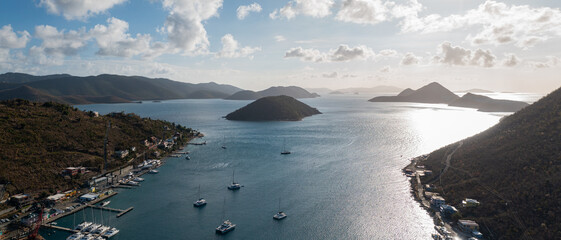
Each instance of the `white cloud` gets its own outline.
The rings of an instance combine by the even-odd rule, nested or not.
[[[6,25],[1,28],[0,29],[0,49],[3,48],[7,49],[20,48],[24,48],[29,40],[30,40],[30,34],[26,31],[18,32],[18,34],[15,33],[12,28],[11,25]]]
[[[383,73],[387,73],[391,71],[391,67],[389,66],[386,66],[382,67],[379,71]]]
[[[476,8],[468,11],[464,14],[456,14],[444,17],[437,14],[433,14],[423,17],[418,17],[417,14],[406,15],[401,23],[401,27],[402,32],[420,32],[424,33],[443,32],[474,27],[478,31],[474,34],[470,34],[466,37],[473,45],[490,44],[494,45],[511,44],[525,49],[552,38],[561,37],[561,10],[547,7],[534,8],[527,5],[509,5],[495,1],[488,0]]]
[[[41,51],[47,55],[63,57],[66,56],[73,56],[77,55],[79,50],[80,50],[86,46],[89,39],[89,37],[84,28],[82,28],[78,31],[74,30],[67,31],[63,30],[59,31],[55,27],[47,25],[41,25],[35,27],[35,37],[42,40],[42,44],[38,47],[34,46],[35,51]]]
[[[222,6],[223,0],[162,0],[163,7],[168,10],[169,14],[163,27],[161,30],[168,35],[168,40],[171,47],[179,51],[190,54],[199,54],[208,53],[209,42],[206,30],[202,22],[210,18],[218,15],[218,11]]]
[[[294,18],[295,16],[300,15],[310,16],[316,18],[322,18],[327,16],[331,14],[331,9],[334,4],[334,0],[292,0],[287,3],[284,7],[280,9],[276,9],[270,14],[270,18],[275,19],[281,17],[288,19]]]
[[[223,46],[221,51],[217,53],[217,57],[232,58],[246,57],[253,58],[252,54],[256,52],[261,50],[261,48],[257,47],[247,47],[240,48],[238,43],[231,34],[225,34],[221,39],[222,44]]]
[[[512,67],[518,65],[521,61],[516,55],[511,53],[512,54],[506,54],[506,58],[503,61],[503,65],[508,67]]]
[[[326,73],[322,74],[322,77],[327,78],[336,78],[338,77],[338,73],[337,72],[333,72],[331,73]]]
[[[384,3],[382,0],[345,0],[342,5],[335,18],[337,20],[345,22],[350,22],[360,24],[370,24],[374,25],[388,20],[391,16],[387,15],[391,12],[387,7],[393,5],[393,3],[387,2]]]
[[[439,51],[442,56],[435,56],[433,59],[437,62],[452,65],[466,66],[468,65],[486,67],[494,67],[496,58],[489,50],[478,49],[474,51],[458,46],[453,46],[448,42],[443,42],[439,47]]]
[[[275,35],[277,36],[274,36],[275,41],[277,42],[281,42],[286,41],[286,38],[284,36],[280,35]]]
[[[379,55],[387,57],[390,57],[397,56],[397,51],[396,51],[392,49],[386,49],[379,51],[378,54]]]
[[[402,65],[415,65],[419,63],[420,62],[420,58],[413,54],[414,53],[408,52],[403,58],[401,62]]]
[[[250,12],[260,12],[262,11],[262,7],[257,3],[252,3],[254,4],[247,5],[243,5],[238,7],[237,10],[237,18],[241,20],[248,16]]]
[[[547,56],[547,61],[540,61],[542,62],[534,61],[528,62],[528,64],[530,67],[537,68],[549,68],[557,66],[561,61],[561,59],[555,56]]]
[[[285,53],[285,58],[290,58],[292,57],[299,58],[303,61],[316,62],[347,62],[353,60],[365,60],[376,56],[373,50],[365,46],[359,46],[351,48],[347,45],[341,45],[336,49],[331,49],[328,53],[323,53],[316,49],[304,49],[300,47],[291,49]]]
[[[127,33],[129,26],[128,22],[115,18],[109,18],[107,21],[108,25],[97,25],[88,32],[95,40],[99,48],[97,54],[107,56],[130,57],[138,55],[142,55],[145,57],[153,57],[162,54],[166,47],[161,43],[156,43],[155,45],[151,45],[151,36],[148,34],[137,34],[136,38],[132,37]]]
[[[68,20],[84,20],[93,15],[97,14],[102,13],[116,5],[123,3],[128,0],[64,0],[63,0],[40,0],[39,6],[46,8],[48,12],[53,14],[62,15]]]

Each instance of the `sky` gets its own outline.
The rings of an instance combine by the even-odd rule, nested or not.
[[[458,0],[232,0],[0,0],[0,73],[19,72],[40,75],[66,73],[79,76],[110,74],[145,76],[193,83],[210,82],[229,84],[246,89],[260,90],[273,86],[299,86],[307,88],[325,88],[370,87],[382,85],[417,88],[435,81],[452,90],[463,90],[477,88],[500,91],[547,93],[561,87],[561,1],[543,0],[512,0],[506,1]]]

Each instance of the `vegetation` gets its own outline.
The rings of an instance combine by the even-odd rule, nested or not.
[[[81,185],[86,178],[98,174],[103,165],[103,144],[108,123],[110,122],[108,148],[108,155],[109,169],[124,165],[133,158],[147,150],[143,141],[153,136],[160,138],[169,138],[178,131],[184,135],[179,141],[186,142],[193,132],[191,129],[165,121],[142,118],[133,114],[115,113],[97,117],[94,112],[84,112],[70,106],[53,102],[39,103],[18,99],[0,102],[0,178],[0,184],[11,182],[8,186],[8,191],[13,194],[19,192],[34,193],[47,192],[52,193],[57,190],[64,190]],[[60,173],[65,167],[85,166],[91,173],[80,177],[64,178]],[[130,149],[135,146],[136,151],[131,153],[130,157],[123,159],[116,159],[112,156],[115,150]]]
[[[560,88],[539,101],[503,119],[500,123],[484,132],[464,140],[462,145],[452,157],[450,168],[438,180],[439,174],[422,179],[425,183],[433,181],[441,191],[447,202],[457,206],[465,197],[479,200],[482,204],[475,208],[461,209],[463,217],[476,220],[482,226],[481,230],[488,238],[495,239],[561,239],[561,158],[561,90]],[[423,164],[438,174],[445,166],[444,157],[459,145],[455,143],[433,152]]]
[[[305,117],[317,114],[322,114],[318,110],[307,105],[289,96],[275,96],[271,97],[265,97],[257,100],[244,107],[237,110],[227,115],[225,119],[231,120],[254,121],[299,121]]]
[[[0,100],[6,100],[16,98],[21,98],[33,101],[52,101],[75,104],[102,103],[125,102],[143,100],[183,99],[192,98],[223,98],[241,90],[234,86],[211,83],[194,84],[174,81],[167,79],[157,79],[135,76],[127,76],[103,74],[96,76],[80,77],[63,74],[43,76],[36,76],[18,73],[0,74]]]
[[[471,108],[475,108],[480,111],[489,112],[515,112],[529,105],[530,104],[521,101],[503,100],[493,99],[489,97],[480,95],[473,94],[468,92],[459,99],[449,104],[450,106],[454,106]]]

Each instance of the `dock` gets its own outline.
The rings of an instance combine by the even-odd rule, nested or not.
[[[126,209],[125,210],[112,208],[99,206],[95,205],[88,206],[96,209],[106,210],[107,211],[115,212],[119,213],[115,216],[118,218],[134,209],[134,207],[130,207]]]
[[[42,227],[45,227],[58,230],[74,233],[78,233],[79,231],[74,229],[63,227],[55,225],[49,224],[42,224]]]
[[[117,215],[116,217],[118,218],[127,213],[131,211],[131,209],[132,211],[134,207],[131,207],[122,211],[118,214]]]

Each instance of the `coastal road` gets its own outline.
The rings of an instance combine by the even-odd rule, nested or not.
[[[444,195],[445,195],[443,183],[442,185],[442,175],[449,169],[450,165],[451,158],[456,151],[463,145],[463,141],[460,141],[458,145],[451,153],[447,155],[445,162],[446,162],[446,165],[442,172],[440,173],[439,178],[440,184],[442,188],[443,194]]]

